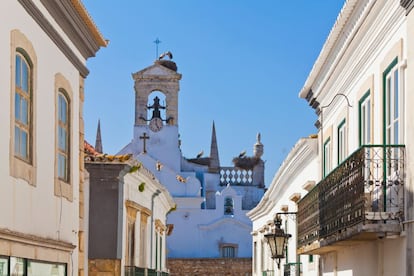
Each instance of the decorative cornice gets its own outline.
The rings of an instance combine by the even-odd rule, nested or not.
[[[135,209],[133,210],[140,211],[142,215],[143,214],[144,214],[148,216],[151,216],[152,213],[151,210],[135,202],[130,200],[126,200],[125,202],[125,206],[128,208]]]
[[[165,233],[163,232],[167,230],[167,226],[164,225],[160,219],[156,219],[154,223],[155,223],[155,225],[156,231],[162,235],[164,234]]]
[[[408,15],[413,8],[414,6],[414,0],[401,0],[400,3],[400,5],[406,9],[406,14]]]
[[[37,236],[14,231],[8,229],[4,229],[0,228],[0,239],[6,240],[23,244],[52,249],[69,252],[73,251],[76,246],[70,243],[59,240],[50,239]]]
[[[82,77],[86,78],[89,73],[89,71],[83,62],[79,59],[54,27],[50,23],[36,6],[34,2],[30,0],[18,0],[19,2],[24,8],[28,13],[37,23],[50,38],[80,73]]]
[[[208,224],[199,224],[198,227],[201,230],[207,231],[210,230],[215,229],[218,227],[219,227],[224,224],[229,224],[236,225],[239,227],[249,230],[251,230],[251,225],[249,224],[247,224],[241,221],[230,218],[224,218],[222,219],[220,218]]]
[[[346,1],[337,18],[335,23],[330,32],[315,63],[314,64],[308,77],[302,89],[299,94],[299,97],[306,98],[314,83],[316,78],[320,73],[324,66],[326,61],[336,45],[341,36],[345,36],[343,32],[344,32],[344,26],[348,21],[351,13],[357,4],[357,0],[350,0]],[[334,55],[334,53],[331,54]]]
[[[42,3],[58,24],[76,46],[79,50],[85,59],[94,56],[101,46],[106,46],[107,44],[94,25],[86,11],[78,1],[65,1],[45,0],[41,0]]]
[[[105,47],[108,45],[109,41],[105,39],[93,21],[91,17],[82,3],[81,0],[71,0],[71,2],[73,6],[76,10],[82,19],[83,21],[89,29],[99,46],[101,46]]]

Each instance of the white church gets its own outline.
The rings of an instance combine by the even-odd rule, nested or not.
[[[230,275],[242,275],[251,271],[251,260],[252,254],[251,239],[252,223],[245,214],[257,205],[265,192],[264,177],[264,162],[261,158],[264,149],[258,133],[253,149],[253,156],[242,154],[233,159],[234,166],[221,168],[214,123],[212,128],[211,147],[209,157],[198,156],[193,159],[188,159],[183,156],[180,148],[181,142],[179,138],[179,82],[182,76],[177,71],[177,64],[171,60],[171,54],[169,59],[160,58],[152,65],[133,74],[135,93],[135,114],[134,135],[130,143],[117,154],[130,154],[146,168],[166,187],[176,203],[176,209],[167,216],[167,223],[173,227],[172,233],[167,237],[166,248],[171,276],[177,270],[184,274],[201,273],[214,273],[211,269],[229,270]],[[230,262],[220,267],[214,264],[219,260]],[[185,263],[191,261],[191,268]]]

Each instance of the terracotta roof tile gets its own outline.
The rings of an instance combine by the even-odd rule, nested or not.
[[[85,140],[84,143],[84,151],[85,155],[84,160],[88,162],[125,162],[131,159],[132,155],[133,154],[116,155],[112,155],[100,153],[90,144]]]

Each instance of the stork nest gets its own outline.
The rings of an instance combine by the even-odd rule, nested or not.
[[[234,157],[232,161],[235,167],[246,170],[253,169],[259,163],[260,159],[261,158],[255,157]]]
[[[176,63],[170,60],[166,60],[162,59],[163,60],[158,60],[155,62],[167,68],[176,72],[177,72],[177,68],[178,70]]]

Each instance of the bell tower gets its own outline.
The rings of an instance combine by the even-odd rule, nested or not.
[[[179,82],[182,76],[181,74],[177,73],[177,67],[176,63],[172,61],[172,54],[168,52],[161,55],[159,59],[154,62],[154,64],[142,70],[132,74],[134,82],[135,96],[135,106],[134,137],[130,144],[125,147],[120,153],[133,153],[134,155],[143,154],[152,159],[162,163],[177,171],[180,171],[181,165],[181,152],[179,143],[178,120],[178,102]],[[163,59],[168,56],[170,59]]]
[[[165,118],[160,118],[163,122],[164,125],[178,125],[178,103],[179,81],[181,78],[181,74],[177,73],[177,65],[171,60],[160,59],[155,61],[154,65],[135,73],[132,76],[135,82],[134,88],[135,90],[135,126],[139,126],[148,125],[153,117],[150,115],[151,111],[157,111],[149,104],[156,105],[155,99],[153,103],[149,103],[151,93],[158,91],[162,93],[165,97],[165,106],[161,102],[159,108],[165,109]]]

